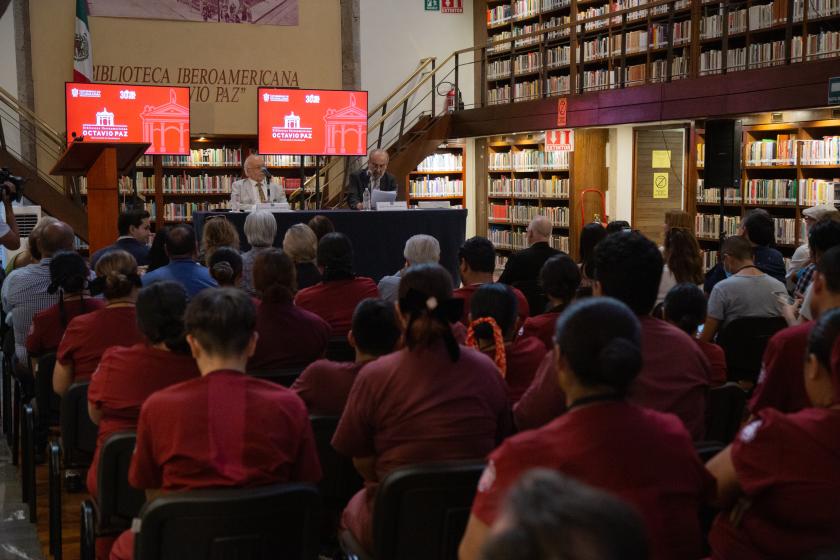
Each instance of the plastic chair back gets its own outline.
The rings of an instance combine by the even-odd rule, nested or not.
[[[339,421],[339,417],[325,416],[311,416],[310,419],[315,439],[323,475],[318,486],[326,506],[334,506],[343,509],[351,497],[363,487],[363,480],[356,470],[351,459],[339,454],[332,446],[331,441]]]
[[[431,558],[442,560],[456,560],[458,547],[464,533],[479,480],[485,466],[484,462],[462,462],[431,463],[402,468],[392,472],[384,479],[378,489],[374,512],[374,537],[375,559],[425,560]]]
[[[769,339],[776,333],[787,326],[786,320],[781,317],[744,317],[730,322],[721,330],[717,337],[717,343],[723,348],[726,357],[728,377],[728,381],[741,381],[756,382],[761,368],[762,358]]]
[[[135,560],[178,560],[186,558],[253,560],[285,559],[292,560],[314,560],[318,558],[318,512],[319,496],[315,487],[301,484],[287,484],[245,489],[204,490],[163,495],[142,508],[140,529],[135,539]]]
[[[108,437],[100,452],[97,471],[98,509],[98,531],[102,533],[129,529],[132,519],[137,516],[145,502],[145,493],[132,487],[128,482],[128,472],[136,441],[136,434],[132,432],[120,432]]]
[[[74,383],[61,400],[61,419],[60,419],[64,468],[81,468],[90,466],[95,449],[98,430],[97,426],[90,420],[87,403],[88,382]]]
[[[46,430],[48,426],[55,425],[59,422],[60,415],[61,399],[53,390],[53,375],[56,359],[56,352],[49,352],[38,357],[37,362],[38,372],[35,378],[35,397],[38,409],[38,422],[42,430]]]
[[[739,429],[744,418],[747,397],[747,393],[736,383],[727,383],[721,386],[712,388],[708,392],[706,418],[706,440],[728,443],[732,441]]]

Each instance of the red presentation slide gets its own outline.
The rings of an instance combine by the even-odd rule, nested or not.
[[[65,98],[67,141],[72,142],[75,136],[83,136],[85,142],[149,142],[151,145],[146,154],[189,155],[190,146],[189,87],[143,86],[118,84],[66,83]]]
[[[367,148],[367,111],[368,95],[365,91],[315,90],[258,88],[258,150],[263,154],[324,155],[365,155]]]

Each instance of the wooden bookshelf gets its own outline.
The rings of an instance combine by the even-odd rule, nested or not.
[[[487,49],[485,59],[486,103],[495,104],[626,87],[805,62],[839,56],[840,12],[831,0],[800,2],[793,0],[746,0],[735,2],[719,2],[700,0],[654,0],[644,3],[634,0],[485,0]]]
[[[527,133],[499,138],[489,138],[487,142],[486,193],[484,203],[487,209],[485,225],[487,236],[497,248],[497,270],[502,269],[510,252],[527,248],[526,229],[531,219],[540,214],[548,216],[554,223],[551,246],[576,256],[579,233],[582,228],[578,195],[583,189],[597,187],[605,189],[607,185],[605,151],[608,134],[605,129],[575,130],[575,152],[545,152],[544,133]]]
[[[834,184],[840,184],[840,119],[824,120],[743,126],[741,190],[727,189],[724,212],[727,234],[735,234],[741,217],[748,210],[761,207],[769,212],[776,223],[776,246],[788,258],[795,248],[806,241],[802,210],[820,203],[834,204]],[[698,163],[694,170],[698,179],[695,203],[695,227],[707,266],[714,264],[718,243],[717,217],[720,212],[717,189],[702,190],[703,169]],[[694,150],[702,150],[703,134],[699,128],[694,137]]]
[[[435,151],[424,159],[406,178],[406,191],[408,195],[409,206],[424,201],[448,201],[451,206],[462,208],[466,207],[464,187],[466,183],[465,171],[466,167],[466,153],[464,143],[450,142],[439,145]]]

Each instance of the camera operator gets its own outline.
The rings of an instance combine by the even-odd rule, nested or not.
[[[17,250],[20,246],[20,240],[18,227],[12,205],[12,201],[17,197],[17,191],[18,187],[13,183],[9,181],[4,181],[0,187],[0,195],[5,213],[5,223],[0,222],[0,245],[10,250]]]

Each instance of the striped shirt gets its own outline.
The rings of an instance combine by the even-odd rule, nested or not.
[[[21,364],[28,365],[26,348],[25,343],[35,314],[57,303],[59,298],[58,294],[48,294],[47,289],[51,282],[50,276],[49,265],[51,258],[43,258],[39,263],[31,264],[12,272],[5,280],[2,287],[2,302],[4,310],[11,315],[14,332],[16,355]]]

